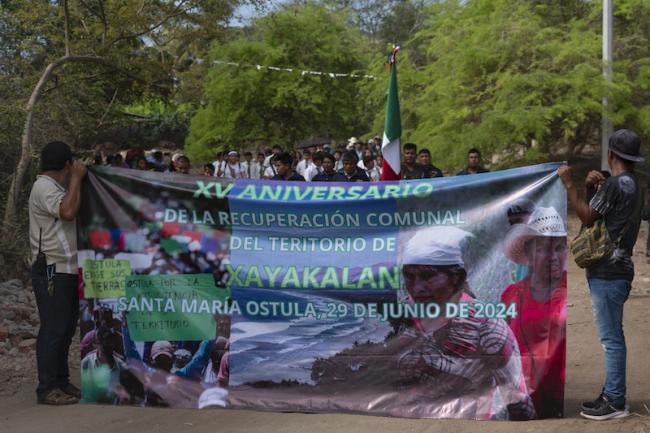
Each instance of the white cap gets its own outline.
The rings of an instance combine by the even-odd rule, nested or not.
[[[215,388],[210,388],[203,391],[198,400],[198,408],[200,409],[212,407],[226,407],[227,404],[226,401],[228,394],[227,390],[217,387],[213,387]]]
[[[466,239],[474,236],[466,231],[455,227],[445,226],[436,226],[417,231],[413,237],[409,240],[402,254],[402,265],[419,265],[450,266],[457,265],[464,266],[462,252]]]

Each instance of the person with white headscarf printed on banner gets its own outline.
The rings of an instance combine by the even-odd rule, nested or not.
[[[568,252],[567,247],[567,234],[563,219],[553,207],[538,207],[530,215],[526,224],[513,224],[504,241],[504,253],[512,261],[528,268],[528,274],[520,281],[507,287],[501,295],[501,299],[505,305],[516,305],[517,317],[509,319],[509,324],[518,342],[522,359],[522,365],[527,385],[537,413],[540,418],[563,417],[566,347],[566,309],[567,287],[566,261]]]
[[[475,317],[477,300],[469,295],[463,252],[470,233],[455,227],[430,227],[416,232],[408,241],[402,254],[402,268],[404,288],[411,303],[422,304],[436,303],[443,310],[439,318],[414,319],[413,326],[406,327],[399,336],[407,350],[399,356],[398,367],[403,383],[410,386],[406,393],[412,393],[423,401],[435,404],[440,416],[449,415],[459,418],[526,420],[535,418],[536,414],[525,384],[519,351],[515,337],[505,321],[500,319]],[[470,305],[468,317],[445,317],[445,304],[464,304]]]
[[[246,173],[242,167],[242,165],[239,161],[239,156],[238,152],[234,151],[229,151],[226,160],[220,162],[216,172],[215,176],[230,179],[243,179],[247,178]]]

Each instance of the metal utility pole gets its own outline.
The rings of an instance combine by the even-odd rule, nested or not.
[[[611,84],[612,78],[612,65],[613,57],[612,53],[613,29],[613,9],[612,0],[603,0],[603,46],[602,50],[603,68],[603,75],[606,82]],[[601,169],[605,170],[609,168],[607,159],[608,149],[608,138],[613,132],[613,127],[609,115],[609,105],[607,95],[603,99],[603,110],[601,124]]]

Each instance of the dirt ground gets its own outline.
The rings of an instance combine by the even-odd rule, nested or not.
[[[650,433],[650,283],[650,265],[646,263],[645,246],[648,226],[644,222],[635,251],[635,261],[637,272],[632,292],[625,309],[625,329],[628,348],[628,397],[633,415],[625,419],[602,422],[584,421],[579,415],[579,402],[596,397],[603,382],[603,357],[593,322],[588,291],[583,273],[569,258],[568,352],[567,357],[566,418],[562,419],[517,423],[438,420],[411,420],[355,415],[321,415],[290,413],[272,413],[238,410],[181,410],[81,405],[62,407],[49,407],[35,404],[35,359],[28,357],[17,366],[11,357],[0,356],[0,433],[39,432],[57,433],[100,432],[125,432],[194,433],[219,431],[230,432],[383,432],[438,432],[471,433],[541,432],[568,433],[588,431],[592,433],[605,432]],[[577,219],[573,216],[570,220],[570,231],[573,235],[578,227]],[[72,376],[78,381],[78,362],[73,362],[75,369]]]

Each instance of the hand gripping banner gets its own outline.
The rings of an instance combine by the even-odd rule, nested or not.
[[[80,285],[83,296],[80,328],[83,401],[97,403],[184,408],[228,407],[276,411],[343,412],[402,417],[513,420],[559,417],[563,414],[566,342],[567,254],[566,195],[556,174],[558,164],[547,164],[480,175],[381,183],[319,183],[228,180],[213,178],[102,167],[92,169],[83,188],[83,205],[78,221]]]

